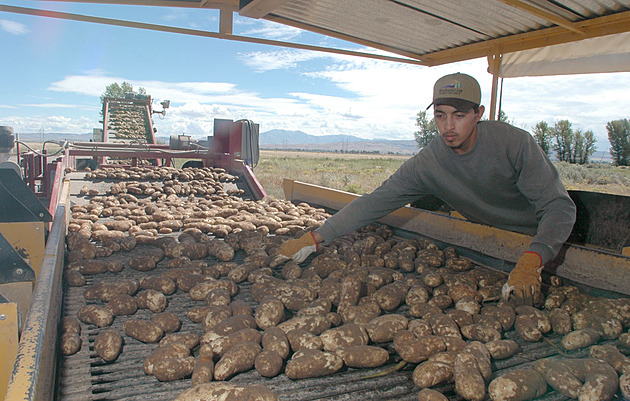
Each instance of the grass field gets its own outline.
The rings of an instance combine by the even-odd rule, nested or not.
[[[323,153],[286,151],[272,151],[262,150],[260,154],[260,161],[253,171],[269,195],[283,199],[282,180],[287,178],[359,194],[370,192],[395,171],[410,156]],[[556,166],[563,182],[568,189],[588,190],[630,196],[630,169],[615,167],[605,164],[574,165],[556,161]]]

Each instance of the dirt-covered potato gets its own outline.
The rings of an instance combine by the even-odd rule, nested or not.
[[[392,341],[397,331],[407,329],[408,325],[408,319],[404,316],[400,314],[388,314],[380,316],[369,321],[365,326],[371,341],[375,343],[383,343]]]
[[[160,344],[158,348],[143,360],[143,369],[146,375],[152,375],[155,367],[158,362],[165,359],[176,359],[188,357],[190,354],[190,348],[183,344],[178,342],[172,342],[174,343]]]
[[[175,282],[171,279],[167,277],[163,276],[148,276],[140,279],[139,283],[140,289],[150,289],[161,292],[166,295],[172,295],[176,290],[176,286]]]
[[[339,371],[344,365],[343,359],[334,353],[317,350],[303,350],[293,354],[292,358],[287,363],[285,369],[285,374],[291,379],[302,379],[318,377],[330,375]]]
[[[205,301],[207,305],[229,305],[231,302],[231,297],[228,291],[224,288],[216,288],[208,292],[206,296]]]
[[[278,375],[282,372],[283,365],[284,363],[283,359],[277,352],[269,350],[262,350],[256,357],[254,366],[257,372],[261,374],[261,376],[266,377],[274,377]]]
[[[384,365],[389,359],[389,353],[384,349],[380,347],[369,345],[355,345],[337,349],[335,352],[342,358],[346,366],[354,368],[375,368]]]
[[[215,380],[226,380],[238,373],[247,371],[254,367],[256,357],[262,350],[258,343],[248,342],[244,342],[235,345],[225,352],[225,353],[215,365],[214,376]]]
[[[391,311],[399,307],[405,300],[408,288],[406,286],[403,281],[397,281],[387,284],[379,288],[374,295],[381,309],[387,311]]]
[[[81,334],[81,327],[79,321],[76,317],[72,316],[64,316],[60,322],[59,328],[61,333],[72,333]]]
[[[571,315],[564,309],[560,308],[553,308],[549,313],[549,320],[550,320],[553,332],[562,335],[568,334],[572,329]]]
[[[571,317],[574,329],[577,330],[585,328],[593,328],[599,333],[602,338],[608,340],[617,338],[623,332],[623,327],[621,323],[618,319],[609,317],[604,314],[592,313],[584,310],[573,314]]]
[[[425,388],[419,392],[417,397],[417,401],[448,401],[448,398],[441,393],[435,390],[427,388]]]
[[[579,390],[578,395],[579,400],[589,401],[593,400],[608,401],[612,400],[619,387],[619,381],[617,373],[614,368],[607,363],[603,363],[595,363],[591,369],[589,369],[585,377],[584,384]]]
[[[75,262],[69,263],[66,267],[67,270],[77,271],[84,275],[94,275],[101,274],[107,272],[107,268],[106,264],[103,260],[97,259],[85,259]]]
[[[536,322],[532,317],[523,315],[518,315],[515,322],[515,327],[516,331],[521,338],[526,341],[531,342],[536,342],[542,340],[543,334],[540,330]]]
[[[485,343],[492,341],[496,341],[501,339],[501,333],[494,328],[489,326],[484,323],[478,323],[470,325],[461,327],[461,332],[464,337],[470,340],[475,341],[479,341]]]
[[[96,305],[84,305],[77,313],[77,318],[82,322],[88,324],[92,324],[98,327],[106,327],[112,324],[114,319],[114,315],[107,309],[103,307]]]
[[[596,343],[600,340],[600,335],[595,329],[589,328],[582,329],[570,332],[562,337],[561,344],[563,348],[570,351],[587,347],[592,345]]]
[[[261,332],[252,328],[245,328],[223,337],[218,338],[210,343],[214,355],[220,357],[221,357],[230,349],[237,344],[246,342],[250,342],[260,344],[261,340]]]
[[[418,338],[413,335],[411,331],[407,330],[399,330],[394,337],[393,344],[395,349],[403,360],[413,363],[418,363],[427,359],[432,355],[446,350],[446,345],[441,337],[431,335]]]
[[[111,362],[117,359],[122,351],[123,339],[119,332],[113,329],[107,329],[100,332],[96,337],[94,341],[94,348],[98,355],[106,362]]]
[[[256,323],[253,317],[246,315],[239,315],[237,316],[231,316],[223,320],[204,333],[201,340],[202,343],[210,343],[220,337],[226,336],[230,334],[246,328],[257,328]]]
[[[197,357],[195,363],[191,379],[191,383],[194,387],[199,384],[211,382],[214,376],[214,363],[212,359],[202,358]]]
[[[485,344],[491,355],[492,359],[505,359],[510,357],[514,355],[519,352],[520,348],[517,342],[512,340],[504,339],[502,340],[498,340],[486,342]]]
[[[61,335],[60,342],[60,348],[62,355],[67,356],[72,355],[78,352],[81,348],[82,344],[82,340],[79,334],[75,332],[69,331],[71,332],[65,332]]]
[[[578,398],[578,393],[583,383],[576,375],[576,373],[565,364],[562,360],[550,359],[540,359],[535,362],[534,367],[544,378],[547,383],[558,392],[566,397],[574,399]],[[584,372],[580,375],[583,381],[585,375],[585,368]]]
[[[192,375],[194,370],[195,362],[195,358],[191,356],[176,358],[165,358],[157,361],[153,369],[153,375],[159,380],[165,382],[183,379]]]
[[[202,326],[204,331],[210,330],[215,326],[220,323],[224,320],[232,316],[232,312],[228,305],[217,305],[213,306],[204,307],[200,314],[205,314],[201,319]],[[194,321],[190,314],[191,312],[189,310],[189,317]]]
[[[369,336],[365,328],[355,323],[350,323],[337,327],[328,329],[320,334],[320,338],[322,342],[325,351],[334,351],[340,348],[355,345],[367,345],[369,341]]]
[[[166,333],[172,333],[180,330],[181,322],[178,316],[171,312],[163,312],[155,314],[151,317],[151,321],[160,327]]]
[[[111,299],[105,306],[114,316],[131,315],[135,314],[138,308],[137,302],[135,298],[129,295],[125,294],[118,294]]]
[[[430,296],[429,291],[422,285],[413,285],[407,292],[405,299],[405,303],[410,306],[420,303],[425,303],[429,300]]]
[[[136,270],[143,271],[150,271],[156,269],[156,263],[154,259],[150,256],[138,256],[130,259],[128,262],[128,266]]]
[[[66,270],[64,273],[66,283],[71,287],[80,287],[85,285],[86,281],[85,277],[84,276],[80,271],[70,270]]]
[[[440,312],[438,313],[428,313],[424,318],[430,325],[434,334],[434,335],[441,336],[457,337],[461,338],[461,333],[459,327],[455,321],[449,316]]]
[[[614,368],[619,374],[630,373],[630,358],[621,353],[616,346],[609,344],[602,345],[593,345],[589,351],[591,357],[604,361]]]
[[[276,326],[286,333],[294,329],[304,329],[316,335],[318,335],[329,329],[331,325],[330,321],[325,316],[315,315],[306,315],[308,316],[294,317],[283,322]]]
[[[292,350],[295,352],[305,349],[317,349],[322,350],[324,346],[320,337],[305,330],[301,329],[295,329],[290,331],[286,335]]]
[[[621,393],[625,400],[626,399],[630,399],[630,373],[623,373],[619,378],[619,386]]]
[[[270,327],[263,332],[261,340],[263,350],[267,350],[276,352],[281,356],[283,360],[286,359],[289,354],[290,350],[290,345],[285,333],[280,328],[276,327]]]
[[[173,401],[188,401],[211,400],[234,401],[248,400],[265,401],[278,401],[278,397],[267,387],[262,385],[254,385],[244,386],[223,382],[210,382],[197,385],[179,394]]]
[[[164,311],[168,305],[168,301],[165,295],[161,292],[155,290],[149,289],[140,291],[136,296],[138,308],[144,309],[148,309],[155,313],[159,313]]]
[[[466,400],[473,401],[481,401],[485,398],[486,392],[486,387],[484,378],[479,369],[476,358],[470,352],[460,352],[456,358],[453,367],[453,376],[455,383],[455,391]]]
[[[258,326],[259,327],[264,330],[270,327],[275,326],[285,320],[285,307],[281,300],[274,297],[268,296],[261,301],[255,311],[254,317]]]
[[[135,319],[131,319],[123,322],[123,330],[125,334],[139,341],[146,343],[157,343],[164,335],[164,331],[156,324],[147,320]]]
[[[488,394],[493,401],[527,401],[541,396],[545,394],[547,389],[547,384],[544,378],[534,369],[517,369],[508,372],[494,379],[488,386]]]
[[[428,360],[417,365],[413,373],[412,378],[415,385],[420,388],[426,388],[441,384],[451,379],[453,375],[453,366],[454,365],[438,361]]]
[[[176,343],[184,345],[188,348],[191,349],[195,348],[199,343],[200,337],[198,334],[189,332],[179,332],[177,333],[168,333],[160,340],[159,345],[161,347],[168,344]]]

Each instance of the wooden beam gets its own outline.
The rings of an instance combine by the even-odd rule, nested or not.
[[[233,11],[238,11],[239,0],[191,0],[187,1],[177,0],[98,0],[44,0],[42,1],[67,2],[100,4],[119,5],[129,5],[152,6],[187,8],[203,8],[216,9],[229,8]]]
[[[222,34],[227,34],[231,35],[233,32],[233,10],[225,8],[221,8],[219,17],[219,32]]]
[[[575,23],[571,21],[552,13],[524,2],[520,0],[498,0],[504,3],[515,8],[525,11],[531,14],[544,19],[564,28],[577,33],[582,34],[587,34],[584,28],[577,27]]]
[[[495,54],[488,57],[489,71],[493,76],[492,82],[491,97],[489,115],[489,120],[498,120],[497,110],[498,88],[498,80],[502,54]]]
[[[271,13],[276,9],[280,7],[290,0],[251,0],[243,7],[239,10],[239,14],[246,17],[259,19]]]
[[[584,29],[587,33],[583,35],[568,31],[561,27],[546,28],[541,30],[478,42],[432,53],[421,55],[423,62],[429,66],[440,65],[488,56],[498,52],[503,54],[564,43],[568,43],[590,38],[626,32],[630,32],[630,11],[627,11],[579,22],[577,26]]]

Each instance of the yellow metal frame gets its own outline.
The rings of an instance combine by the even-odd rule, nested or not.
[[[0,346],[0,400],[4,400],[4,395],[7,388],[13,363],[17,354],[18,344],[18,309],[16,303],[0,303],[0,337],[2,340],[2,346]]]
[[[532,236],[503,230],[447,215],[408,207],[404,207],[379,220],[379,222],[442,242],[465,248],[504,261],[515,263],[523,252],[528,249]],[[587,247],[568,244],[561,252],[562,262],[557,266],[547,266],[546,270],[576,282],[601,289],[630,295],[630,257]],[[286,200],[305,202],[339,210],[359,196],[358,195],[292,180],[286,179],[282,182]]]

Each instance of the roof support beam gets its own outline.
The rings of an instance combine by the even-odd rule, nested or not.
[[[574,32],[581,34],[587,34],[584,28],[577,27],[575,23],[550,12],[544,10],[531,5],[520,0],[498,0],[510,6],[520,9],[529,13],[547,20],[557,25]]]
[[[247,17],[259,19],[271,13],[276,9],[280,7],[289,0],[241,0],[241,4],[246,3],[245,5],[240,8],[239,13],[241,15]]]
[[[563,27],[552,27],[533,32],[524,33],[476,43],[423,55],[422,59],[425,65],[432,66],[441,65],[460,61],[489,56],[498,53],[503,54],[517,51],[544,47],[550,45],[573,42],[589,38],[598,37],[625,32],[627,32],[630,25],[630,11],[618,13],[575,23],[577,27],[582,29],[586,32],[584,35],[573,32],[569,32]]]

